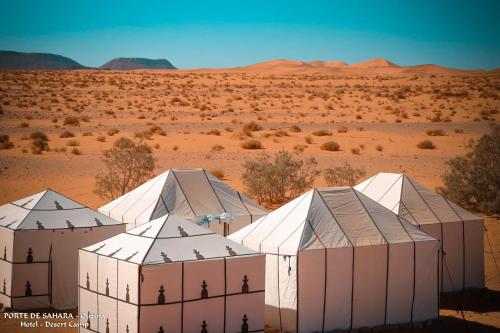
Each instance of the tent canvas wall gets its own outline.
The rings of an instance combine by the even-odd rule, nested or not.
[[[266,324],[283,331],[292,332],[325,332],[337,329],[349,329],[370,326],[423,321],[438,316],[438,242],[384,207],[351,188],[343,187],[311,190],[252,224],[229,236],[229,238],[253,249],[266,253]]]
[[[380,173],[354,187],[364,194],[401,216],[441,242],[442,250],[440,254],[440,277],[442,292],[462,291],[466,288],[484,288],[484,269],[483,236],[484,224],[481,218],[472,214],[438,194],[422,186],[404,174]]]
[[[76,308],[78,299],[77,276],[78,249],[100,241],[124,231],[126,226],[49,189],[26,198],[0,206],[0,303],[7,307],[17,310],[52,307],[58,309]]]
[[[80,250],[79,264],[80,288],[79,308],[82,326],[79,332],[166,332],[170,333],[187,332],[264,332],[264,320],[265,256],[242,246],[205,228],[186,221],[173,215],[167,215],[96,244]]]
[[[103,206],[98,210],[103,214],[127,224],[127,228],[132,228],[169,213],[184,217],[198,224],[204,224],[221,235],[226,235],[239,229],[265,215],[267,211],[242,193],[238,192],[208,172],[203,169],[171,169],[161,174],[126,194]]]

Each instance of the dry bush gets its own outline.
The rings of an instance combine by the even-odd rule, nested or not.
[[[426,134],[429,136],[446,136],[446,133],[441,129],[430,129],[426,131]]]
[[[32,141],[31,144],[32,153],[35,154],[42,154],[43,151],[49,151],[48,137],[45,133],[40,131],[36,131],[36,132],[31,133],[30,137]]]
[[[260,141],[252,139],[251,139],[244,141],[241,145],[241,147],[244,149],[262,149],[263,147],[262,143]]]
[[[221,134],[221,132],[220,131],[216,129],[213,129],[205,133],[207,135],[211,135],[220,136]]]
[[[221,169],[211,169],[209,172],[213,175],[219,179],[224,179],[225,175],[224,171]]]
[[[383,150],[383,146],[381,145],[376,145],[376,147],[375,147],[377,151],[382,152]]]
[[[298,144],[294,146],[293,149],[296,153],[300,153],[304,152],[304,150],[309,146],[301,144]]]
[[[109,129],[107,132],[107,135],[110,136],[112,136],[120,132],[121,131],[115,128],[111,128],[113,129]]]
[[[454,130],[455,133],[460,134],[464,133],[464,131],[465,130],[461,129],[458,128]]]
[[[289,130],[292,132],[301,132],[301,128],[297,125],[292,125]]]
[[[360,149],[358,148],[351,148],[351,153],[355,155],[360,155]]]
[[[154,125],[156,126],[152,126],[149,130],[151,133],[160,135],[161,136],[166,136],[166,131],[162,128],[160,126]]]
[[[106,137],[102,135],[100,135],[96,137],[96,140],[99,142],[104,142],[106,141]]]
[[[91,132],[86,132],[82,133],[82,136],[93,136],[93,133]]]
[[[21,128],[25,128],[29,127],[29,123],[25,122],[22,122],[20,125]]]
[[[254,121],[252,121],[250,122],[245,124],[243,127],[242,131],[245,133],[250,133],[255,131],[259,131],[263,129],[263,128],[261,125]]]
[[[305,137],[304,138],[305,142],[308,144],[313,144],[313,138],[311,136],[307,136]]]
[[[358,180],[366,175],[366,170],[362,169],[353,168],[349,163],[345,163],[344,166],[336,167],[332,168],[328,168],[323,171],[323,175],[326,182],[328,186],[354,186]]]
[[[4,150],[10,149],[14,147],[14,145],[10,140],[10,139],[9,135],[4,134],[0,134],[0,150],[6,149]]]
[[[156,161],[153,155],[153,151],[147,144],[140,142],[135,142],[127,138],[120,138],[114,142],[112,148],[103,151],[102,161],[105,167],[96,177],[96,182],[94,192],[103,198],[109,199],[113,199],[130,191],[143,183],[151,177],[154,170]]]
[[[220,151],[224,150],[224,146],[220,145],[221,144],[217,144],[213,146],[212,145],[211,151]]]
[[[330,151],[338,151],[340,150],[340,146],[337,142],[333,141],[330,141],[323,143],[320,148],[321,150]]]
[[[348,127],[344,126],[341,127],[337,129],[337,133],[347,133],[348,131]]]
[[[436,147],[436,146],[432,141],[428,140],[423,140],[417,144],[417,147],[420,149],[435,149]]]
[[[333,134],[330,131],[326,130],[319,130],[312,132],[312,135],[317,136],[330,136]]]
[[[82,155],[81,149],[80,151],[79,149],[75,147],[71,150],[71,154],[76,155]]]
[[[179,149],[180,148],[176,145],[172,147],[173,152],[174,151],[178,151]]]
[[[65,131],[58,136],[61,138],[68,138],[76,136],[73,134],[75,133],[73,133],[69,131]]]
[[[67,116],[69,117],[65,117],[63,123],[65,125],[75,126],[79,126],[79,119],[77,117],[71,116]]]
[[[242,181],[246,188],[247,193],[256,198],[259,202],[276,203],[284,202],[299,195],[312,185],[315,179],[320,172],[317,168],[317,161],[313,158],[301,159],[295,158],[288,151],[280,151],[274,157],[272,161],[269,155],[263,154],[255,160],[246,161],[243,165],[244,170],[242,176]]]
[[[75,147],[80,145],[80,143],[76,140],[71,140],[67,141],[66,145],[71,147]]]

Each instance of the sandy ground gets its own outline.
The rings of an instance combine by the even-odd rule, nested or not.
[[[368,177],[379,171],[405,172],[430,189],[440,186],[447,159],[470,152],[470,142],[487,132],[491,122],[498,123],[500,74],[495,72],[485,73],[464,73],[426,68],[410,72],[394,68],[311,73],[270,68],[265,64],[251,70],[205,71],[56,71],[0,72],[0,134],[8,134],[15,148],[0,151],[0,204],[27,196],[49,187],[95,209],[107,202],[93,193],[95,176],[102,167],[101,155],[119,136],[131,137],[154,126],[162,127],[166,135],[153,134],[146,142],[154,148],[157,165],[156,174],[173,167],[201,167],[210,170],[219,169],[225,173],[224,180],[239,190],[245,190],[241,180],[242,163],[263,153],[272,154],[283,149],[291,151],[304,149],[298,156],[316,158],[321,169],[349,163],[356,167],[365,169]],[[494,272],[490,253],[485,248],[488,292],[443,302],[442,319],[438,324],[418,330],[433,332],[463,330],[463,324],[455,310],[457,303],[462,302],[471,331],[494,331],[493,327],[500,327],[500,279]],[[248,150],[241,148],[241,143],[248,138],[242,131],[243,125],[251,121],[259,123],[265,129],[253,133],[253,138],[262,142],[264,149]],[[31,153],[29,135],[36,130],[48,134],[51,151],[36,156]],[[496,254],[500,258],[500,229],[498,220],[488,218],[488,229]],[[320,149],[322,143],[333,140],[340,144],[341,151],[327,152]],[[436,145],[436,149],[426,150],[417,148],[417,144],[427,138]],[[0,323],[0,332],[13,332],[16,325],[3,319]],[[79,118],[79,125],[64,125],[64,119],[71,116]],[[82,155],[71,154],[70,140],[75,140]],[[443,130],[445,136],[428,136],[427,130]],[[331,136],[316,136],[312,133],[319,130],[331,131]],[[75,137],[59,138],[64,131],[70,131]],[[315,185],[326,185],[320,175]],[[223,147],[222,151],[212,151],[215,144]],[[290,131],[292,125],[299,126],[300,132]],[[114,128],[120,132],[112,136],[107,133]],[[216,128],[220,135],[206,134]],[[348,128],[347,133],[338,133],[341,128]],[[306,137],[312,138],[312,143],[306,143]],[[101,136],[105,138],[104,142],[96,140]]]

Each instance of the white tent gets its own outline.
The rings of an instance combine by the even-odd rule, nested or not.
[[[349,187],[311,190],[252,224],[229,236],[229,238],[253,249],[266,253],[266,324],[286,332],[325,332],[336,329],[348,329],[388,324],[416,322],[438,317],[438,256],[439,244],[436,240],[367,197]]]
[[[172,215],[167,215],[81,250],[79,259],[80,289],[79,307],[81,324],[86,325],[80,332],[166,332],[170,333],[185,332],[264,332],[264,322],[265,256],[255,252],[209,230]]]
[[[203,169],[171,169],[161,174],[126,194],[103,206],[98,210],[103,214],[127,224],[127,228],[134,227],[169,213],[184,217],[198,224],[204,224],[219,234],[226,235],[237,230],[251,223],[267,213],[267,211],[240,192],[238,192]]]
[[[0,292],[0,301],[4,306],[17,310],[52,307],[58,309],[76,308],[78,299],[77,276],[78,249],[100,241],[124,231],[126,226],[49,189],[26,198],[0,206],[0,282],[2,286]]]
[[[466,288],[474,287],[479,288],[484,288],[483,220],[444,198],[440,195],[424,187],[405,175],[392,173],[380,173],[354,187],[355,188],[407,220],[435,238],[441,241],[440,272],[441,287],[443,292],[461,291]]]

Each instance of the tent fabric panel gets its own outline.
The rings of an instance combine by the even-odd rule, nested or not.
[[[184,332],[201,332],[201,327],[203,320],[206,323],[208,332],[224,332],[224,297],[216,297],[218,298],[204,299],[202,300],[184,303]]]
[[[424,200],[440,221],[442,223],[451,222],[455,222],[460,221],[460,217],[455,213],[448,203],[447,200],[440,195],[430,190],[415,182],[412,182],[414,187],[418,191],[420,195]]]
[[[173,172],[168,171],[168,176],[165,181],[159,197],[157,202],[157,206],[153,215],[155,218],[163,215],[165,211],[173,212],[177,215],[185,217],[194,215],[193,211],[188,201]]]
[[[414,243],[400,243],[398,244],[391,244],[389,250],[389,264],[388,279],[387,302],[387,313],[386,324],[410,323],[412,319],[412,313],[414,274]]]
[[[14,231],[6,228],[1,228],[0,226],[0,261],[4,261],[13,262],[14,243],[14,239],[15,235]],[[24,257],[23,260],[24,262],[26,257]]]
[[[234,217],[230,220],[225,222],[229,224],[229,234],[230,234],[239,230],[243,228],[252,223],[252,218],[251,216],[247,214],[248,215],[237,216],[239,217]]]
[[[286,258],[280,256],[278,261],[280,308],[280,312],[282,331],[296,332],[297,328],[297,297],[298,293],[297,276],[297,256],[286,256]]]
[[[347,237],[354,246],[362,246],[384,244],[385,240],[375,225],[356,195],[351,188],[336,188],[334,189],[324,189],[320,190],[321,196],[332,213]]]
[[[138,333],[138,317],[139,309],[136,305],[130,304],[120,301],[117,302],[118,310],[118,323],[117,332],[121,332]]]
[[[98,256],[98,293],[104,295],[108,295],[112,297],[117,297],[117,289],[118,279],[117,272],[118,267],[116,259],[103,256]]]
[[[178,263],[148,266],[142,266],[141,287],[140,294],[141,300],[141,304],[158,304],[161,297],[164,296],[164,303],[177,302],[182,301],[182,264]],[[162,288],[163,292],[160,291]]]
[[[202,298],[202,292],[204,289],[202,286],[204,280],[206,283],[206,288],[208,297],[219,296],[225,294],[225,283],[224,260],[216,259],[212,260],[206,260],[190,262],[184,262],[184,280],[183,284],[184,288],[184,300],[194,300]]]
[[[416,220],[419,225],[428,224],[441,223],[437,217],[433,212],[420,194],[416,189],[413,184],[408,178],[409,177],[404,177],[402,187],[401,200],[409,214]]]
[[[326,274],[327,278],[326,291],[326,301],[325,308],[324,329],[327,332],[336,329],[350,329],[351,319],[352,282],[353,266],[352,262],[353,258],[353,247],[347,247],[343,248],[327,249],[327,266]],[[302,288],[303,284],[299,284]],[[299,309],[304,308],[299,306]]]
[[[481,221],[483,220],[479,217],[468,211],[456,204],[450,201],[447,201],[450,206],[458,216],[459,216],[462,221]]]
[[[463,265],[464,261],[463,252],[463,227],[462,223],[443,223],[443,234],[442,238],[443,246],[443,283],[443,292],[460,291],[463,289]]]
[[[34,208],[34,207],[45,194],[46,194],[47,190],[46,190],[39,192],[30,196],[17,200],[12,202],[14,205],[23,207],[24,208],[29,210]]]
[[[119,260],[118,263],[118,299],[119,299],[125,302],[129,302],[134,304],[138,304],[138,289],[139,267],[138,265]]]
[[[0,206],[0,225],[8,229],[14,230],[18,228],[22,223],[26,217],[31,211],[17,206],[11,203]]]
[[[11,298],[11,308],[14,310],[26,310],[46,308],[50,308],[50,300],[49,296],[36,296],[38,297],[32,296],[34,297]]]
[[[134,236],[126,233],[120,233],[115,236],[108,238],[90,246],[83,248],[88,251],[93,252],[102,256],[111,256],[117,259],[129,261],[130,262],[139,264],[143,262],[143,259],[151,245],[154,239]]]
[[[480,288],[484,288],[485,284],[484,267],[484,231],[483,220],[478,220],[474,221],[464,221],[465,235],[465,241],[464,245],[465,253],[465,287]]]
[[[324,303],[326,270],[325,261],[326,250],[323,249],[319,250],[304,250],[299,252],[298,281],[299,289],[298,287],[299,332],[319,332],[323,331],[324,307]]]
[[[424,321],[428,319],[437,318],[439,313],[438,304],[439,299],[438,262],[438,258],[439,244],[434,241],[429,241],[427,242],[419,242],[415,243],[416,249],[416,260],[415,295],[413,313],[413,321],[416,322]]]
[[[249,212],[240,198],[237,191],[232,188],[227,184],[221,181],[214,176],[206,172],[204,172],[208,179],[211,187],[220,201],[224,211],[230,214],[234,218],[242,216],[248,216]]]
[[[241,293],[245,290],[244,285],[248,287],[248,292],[265,291],[265,267],[266,255],[257,255],[259,256],[254,256],[235,258],[226,258],[226,294],[232,294]],[[247,280],[245,283],[245,275]]]
[[[38,231],[17,231],[14,233],[13,262],[20,263],[26,263],[29,249],[31,247],[33,262],[48,262],[50,258],[51,246],[51,242],[54,237],[54,232],[50,230],[42,230]],[[12,247],[9,252],[7,248],[7,253],[12,252]]]
[[[98,318],[95,316],[98,315],[98,303],[97,299],[98,297],[96,293],[85,289],[80,287],[79,290],[79,306],[78,308],[80,316],[79,322],[83,324],[91,324],[85,328],[92,330],[97,331],[98,323]]]
[[[54,211],[58,210],[58,206],[63,208],[63,210],[67,210],[83,208],[84,206],[56,192],[50,189],[44,191],[44,194],[37,200],[35,204],[31,209],[38,210],[50,210]]]
[[[437,240],[440,248],[438,255],[438,276],[440,292],[442,291],[442,289],[443,275],[447,273],[444,271],[443,262],[443,255],[441,247],[442,245],[441,239],[442,229],[442,224],[427,224],[421,226],[421,230],[422,230]]]
[[[196,216],[217,215],[225,212],[225,211],[215,193],[205,174],[199,170],[176,170],[171,172],[173,172],[187,200],[194,211]]]
[[[0,293],[0,302],[3,306],[3,308],[7,309],[12,307],[11,299],[10,297],[6,295],[1,292]]]
[[[277,249],[272,247],[271,245],[267,246],[263,246],[261,250],[265,252],[270,253],[276,252],[282,255],[296,255],[300,246],[301,241],[305,232],[309,231],[313,234],[312,228],[307,221],[303,221],[289,237],[289,238],[284,241]],[[311,245],[312,249],[322,247],[321,242],[316,236],[316,241],[314,245]]]
[[[387,254],[387,245],[370,246],[356,247],[354,251],[354,286],[352,324],[353,328],[367,327],[384,325],[385,317],[386,282]]]
[[[181,328],[182,304],[178,303],[176,304],[159,305],[149,306],[144,306],[140,307],[140,313],[139,332],[150,332],[157,333],[161,326],[165,332],[181,333]],[[184,326],[184,332],[189,332]],[[186,321],[186,317],[184,317],[184,321]],[[201,309],[201,311],[207,311],[205,310]],[[191,332],[197,332],[196,330]]]
[[[264,316],[266,325],[274,329],[281,329],[280,308],[279,289],[278,270],[279,260],[282,260],[279,255],[270,254],[266,254],[265,280],[265,309]]]
[[[32,297],[26,297],[29,298],[36,298],[36,295],[49,295],[49,276],[50,268],[49,264],[42,263],[44,264],[16,264],[13,268],[12,273],[11,296],[16,297],[23,297],[27,295],[28,286],[26,282],[30,283],[29,289],[31,289]]]
[[[379,201],[390,188],[391,186],[396,189],[402,185],[397,181],[401,178],[401,174],[389,173],[379,173],[374,176],[370,178],[355,186],[355,190],[356,189],[361,192],[370,197],[375,201]]]
[[[12,275],[13,265],[6,261],[0,260],[0,301],[6,308],[11,306],[10,298],[12,285]]]
[[[242,332],[243,319],[246,315],[248,331],[253,332],[264,332],[265,327],[264,318],[264,292],[258,292],[260,293],[243,294],[228,296],[226,300],[226,314],[225,333],[237,333]]]
[[[242,201],[252,216],[253,221],[255,221],[261,217],[267,215],[268,211],[257,203],[239,191],[239,195]]]
[[[381,196],[378,200],[373,199],[389,209],[393,212],[397,214],[400,208],[401,190],[402,185],[403,181],[403,177],[399,176],[394,182],[387,183],[387,185],[381,189],[385,190],[384,191]]]
[[[79,286],[87,289],[87,283],[90,291],[97,291],[97,260],[98,255],[83,250],[79,250]]]
[[[98,295],[98,310],[100,315],[98,321],[99,332],[108,332],[108,328],[110,332],[117,332],[118,323],[117,302],[115,299],[109,297]]]

